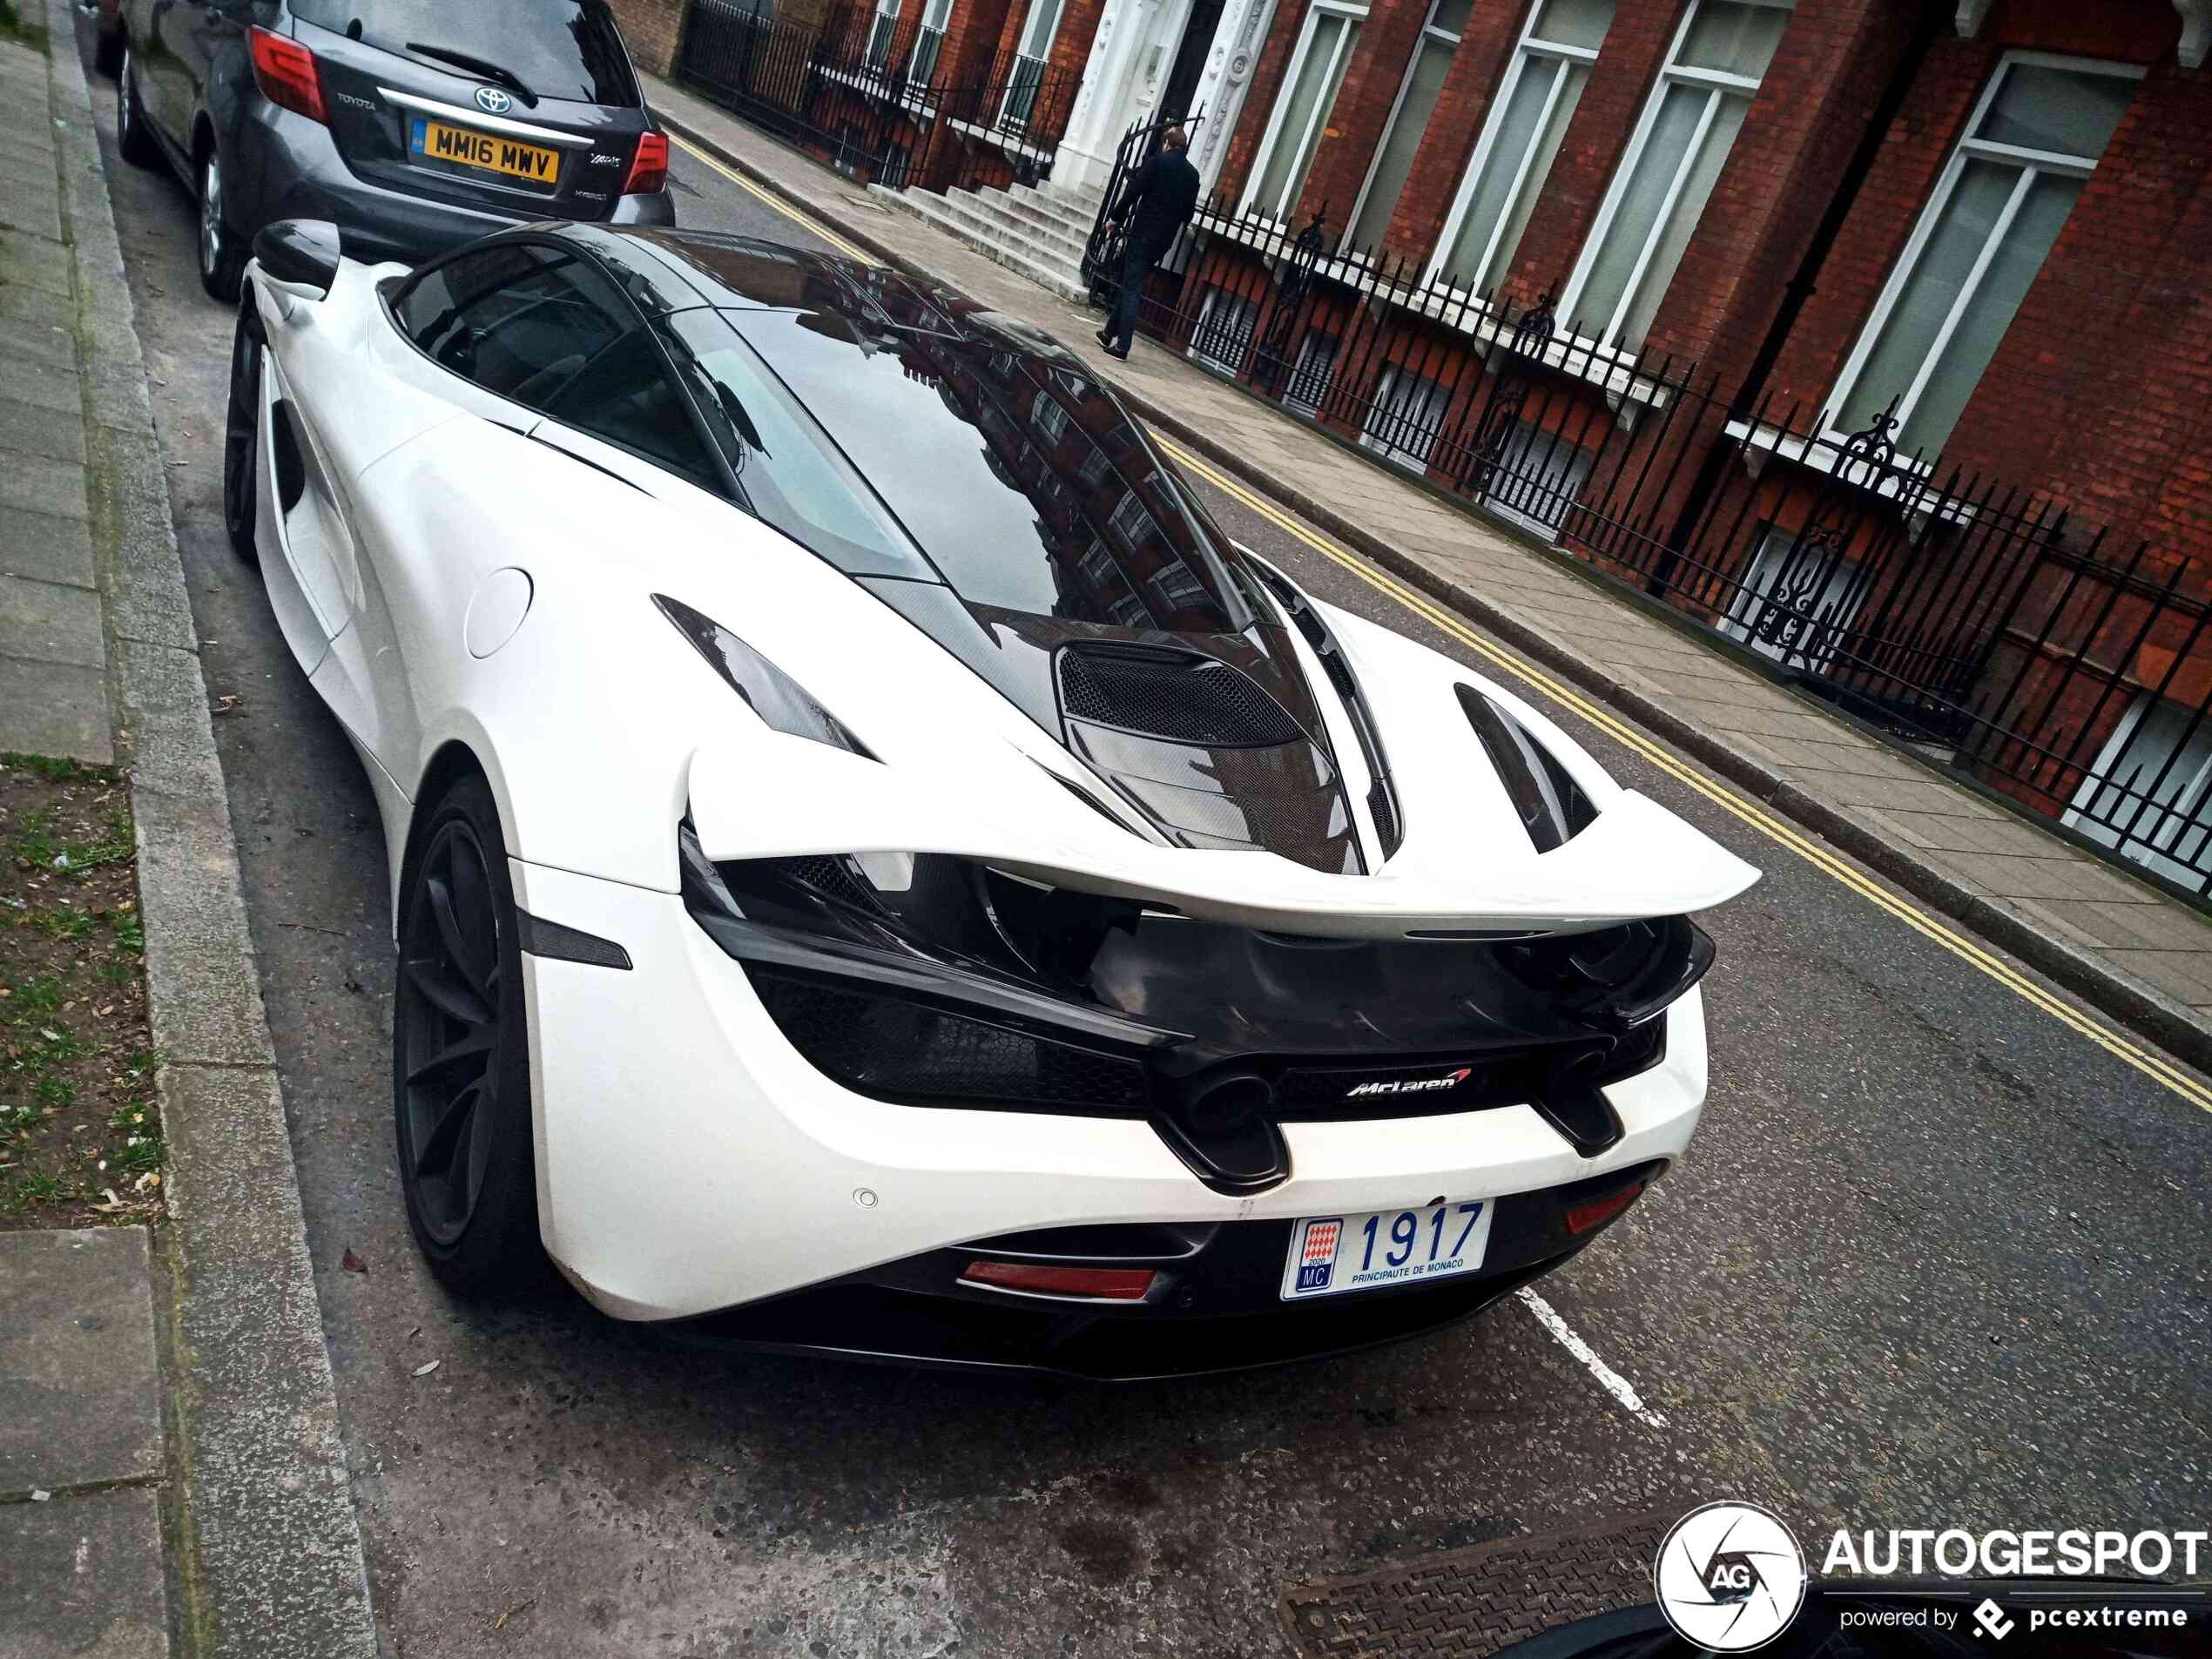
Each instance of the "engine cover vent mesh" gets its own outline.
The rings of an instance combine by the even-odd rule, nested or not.
[[[1246,677],[1226,665],[1197,658],[1064,649],[1057,658],[1062,707],[1069,718],[1184,744],[1238,747],[1277,746],[1300,740],[1304,734],[1287,711]]]

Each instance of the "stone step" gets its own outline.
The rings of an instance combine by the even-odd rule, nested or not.
[[[1066,195],[1054,192],[1050,186],[1040,188],[1016,185],[1005,193],[1010,204],[1061,225],[1084,239],[1097,219],[1103,197],[1088,204],[1074,200]]]
[[[1025,247],[1012,233],[992,234],[946,207],[943,199],[921,191],[892,191],[873,185],[870,191],[1062,299],[1080,303],[1088,298],[1077,269]]]
[[[963,227],[970,238],[1006,246],[1038,264],[1063,269],[1072,281],[1080,276],[1081,249],[1063,235],[1043,232],[1036,226],[974,199],[949,194],[937,199],[943,211]]]
[[[945,200],[961,212],[1001,225],[1052,251],[1072,266],[1080,263],[1089,232],[1078,235],[1062,220],[1036,212],[1001,192],[947,192]]]

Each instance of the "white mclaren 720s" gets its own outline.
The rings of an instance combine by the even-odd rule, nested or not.
[[[1714,950],[1691,915],[1739,894],[1757,872],[1600,767],[1541,712],[1440,653],[1317,598],[1223,534],[1190,485],[1082,361],[1031,328],[889,271],[738,238],[568,223],[505,232],[415,269],[347,260],[331,225],[292,220],[260,237],[235,335],[224,478],[229,534],[259,565],[282,634],[373,780],[389,852],[396,943],[392,1082],[404,1202],[422,1255],[455,1293],[489,1294],[557,1271],[609,1316],[687,1325],[700,1340],[1114,1379],[1188,1374],[1346,1350],[1460,1319],[1575,1255],[1686,1150],[1708,1082],[1701,981]]]

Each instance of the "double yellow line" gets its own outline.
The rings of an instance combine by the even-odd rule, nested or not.
[[[671,141],[679,149],[787,219],[827,243],[840,253],[870,266],[880,262],[867,252],[818,221],[796,209],[786,199],[759,185],[682,136],[671,133]]]
[[[1177,463],[1498,668],[1508,673],[1839,883],[2024,999],[2037,1008],[2202,1109],[2212,1112],[2212,1091],[2188,1073],[2038,985],[1995,954],[1886,888],[1755,803],[1723,786],[1525,659],[1475,633],[1449,610],[1312,529],[1180,445],[1156,433],[1156,441]],[[847,256],[867,264],[880,263],[868,253],[679,136],[673,143],[698,161]]]

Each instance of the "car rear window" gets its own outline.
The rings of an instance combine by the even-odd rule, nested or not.
[[[514,75],[536,97],[637,108],[642,98],[605,0],[292,0],[292,13],[307,22],[399,53],[413,45],[433,46],[493,64]],[[432,57],[425,60],[464,75],[470,71]]]

